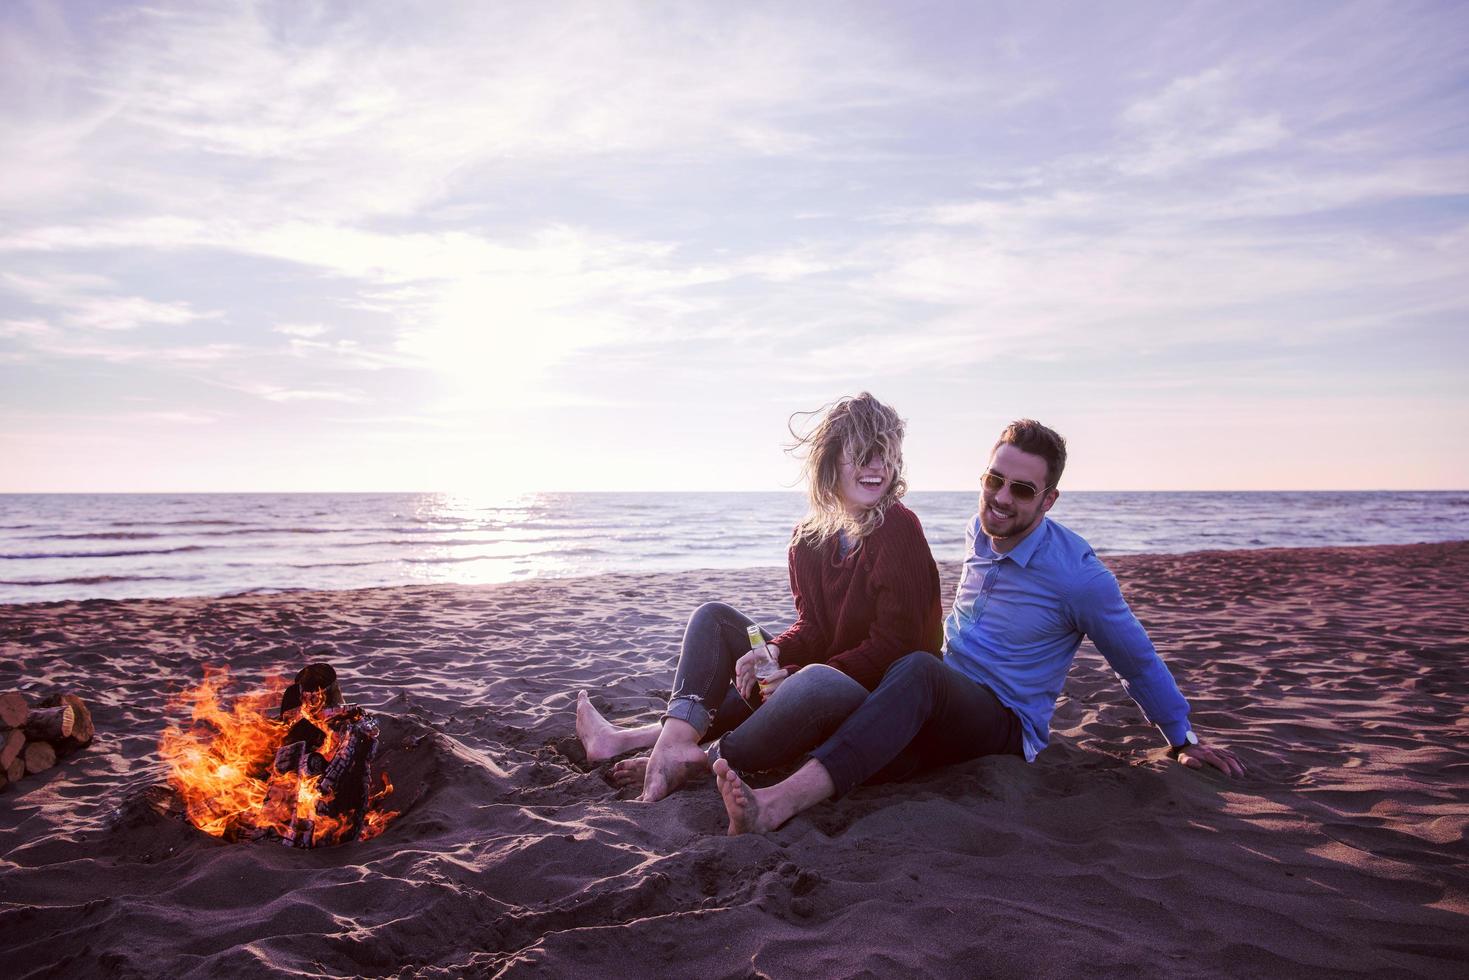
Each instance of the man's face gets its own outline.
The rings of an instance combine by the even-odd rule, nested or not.
[[[982,489],[980,501],[980,520],[982,531],[992,539],[999,550],[1004,550],[1039,524],[1058,496],[1055,489],[1042,492],[1047,484],[1047,464],[1043,457],[1025,452],[1006,442],[997,447],[990,457],[988,471],[1009,481],[997,490]],[[1013,483],[1025,483],[1037,491],[1029,501],[1021,501]]]

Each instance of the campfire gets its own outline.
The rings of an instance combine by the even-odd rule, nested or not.
[[[277,840],[288,846],[308,848],[365,840],[378,835],[397,814],[381,805],[394,790],[386,774],[374,769],[380,728],[372,713],[354,704],[344,703],[334,668],[325,663],[314,663],[302,669],[290,685],[279,679],[263,692],[242,695],[227,706],[221,698],[230,682],[226,670],[208,670],[202,684],[183,693],[178,702],[192,713],[189,727],[168,727],[160,741],[160,753],[170,768],[169,781],[180,797],[188,820],[201,831],[230,841]]]

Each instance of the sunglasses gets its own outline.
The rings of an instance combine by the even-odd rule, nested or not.
[[[1049,486],[1038,490],[1035,486],[1027,482],[1011,480],[988,470],[982,476],[982,483],[985,490],[996,494],[1007,485],[1011,488],[1011,495],[1017,501],[1023,503],[1031,501],[1038,495],[1053,488]]]

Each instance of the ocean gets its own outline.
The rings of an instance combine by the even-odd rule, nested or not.
[[[305,589],[341,589],[430,583],[491,584],[535,577],[784,565],[790,529],[803,512],[803,496],[794,492],[763,493],[533,493],[494,500],[449,494],[0,494],[0,603],[87,599],[188,596]],[[1072,492],[1063,494],[1050,515],[1087,538],[1100,554],[1171,553],[1219,549],[1389,544],[1469,539],[1469,492]],[[920,516],[935,556],[941,563],[962,559],[964,526],[976,507],[975,493],[913,491],[904,500]]]

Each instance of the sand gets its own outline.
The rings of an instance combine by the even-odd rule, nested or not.
[[[1090,644],[1083,646],[1058,709],[1052,746],[1031,766],[1012,758],[979,760],[815,808],[772,835],[730,838],[712,781],[648,806],[607,783],[607,765],[587,766],[572,733],[574,692],[585,687],[608,716],[630,722],[657,718],[686,616],[700,600],[725,599],[774,628],[794,615],[781,570],[609,576],[482,587],[419,587],[176,600],[94,601],[0,607],[0,690],[74,690],[93,705],[99,739],[81,754],[0,794],[0,974],[11,977],[322,975],[337,976],[878,976],[1445,977],[1469,975],[1469,713],[1469,543],[1352,549],[1271,550],[1119,558],[1108,561],[1193,704],[1196,728],[1237,751],[1252,772],[1242,781],[1195,773],[1172,763]],[[384,714],[408,810],[378,839],[316,852],[214,840],[169,813],[156,741],[165,725],[183,720],[171,697],[211,665],[229,665],[243,691],[321,654],[336,663],[346,696]]]

